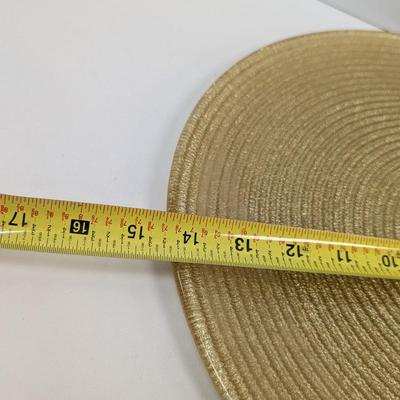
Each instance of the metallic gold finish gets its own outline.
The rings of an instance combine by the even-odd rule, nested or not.
[[[169,210],[393,238],[400,239],[400,37],[384,33],[344,31],[308,35],[284,41],[261,49],[240,62],[226,73],[207,91],[188,121],[176,151],[169,186]],[[183,306],[197,345],[213,380],[223,399],[396,399],[400,392],[400,282],[285,272],[176,264],[176,275]]]

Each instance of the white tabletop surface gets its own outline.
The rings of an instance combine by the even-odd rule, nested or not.
[[[369,29],[368,25],[315,0],[171,0],[165,1],[105,0],[31,1],[0,0],[0,191],[4,193],[161,209],[165,209],[169,170],[175,146],[184,123],[197,100],[214,79],[237,60],[263,45],[294,35],[329,29]],[[184,317],[176,290],[171,265],[162,263],[0,251],[0,398],[9,400],[108,399],[217,399],[217,395],[197,353]]]

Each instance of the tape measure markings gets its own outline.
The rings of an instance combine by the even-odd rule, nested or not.
[[[400,241],[396,240],[283,226],[265,224],[252,221],[244,221],[152,210],[86,203],[5,195],[0,194],[0,247],[19,250],[143,259],[204,264],[215,264],[270,269],[400,279]]]

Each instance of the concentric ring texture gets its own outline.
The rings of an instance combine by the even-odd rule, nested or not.
[[[400,238],[400,37],[382,32],[340,31],[308,35],[283,41],[257,51],[234,66],[207,91],[189,118],[176,150],[170,179],[168,208],[175,211],[394,238]],[[391,281],[211,266],[176,264],[176,278],[186,316],[199,351],[222,398],[229,399],[398,399],[400,395],[400,282]]]

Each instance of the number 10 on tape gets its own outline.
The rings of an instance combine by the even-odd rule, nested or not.
[[[211,264],[238,267],[255,268],[382,278],[400,279],[400,241],[395,240],[285,226],[278,226],[255,222],[125,207],[4,195],[0,194],[0,247],[10,249],[59,253],[146,259],[201,264]]]

